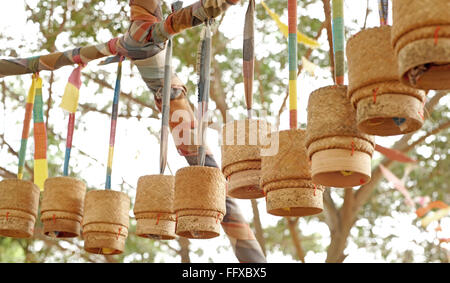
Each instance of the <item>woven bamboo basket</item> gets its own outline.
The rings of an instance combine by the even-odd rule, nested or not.
[[[0,236],[18,238],[31,238],[34,232],[34,227],[38,211],[40,191],[38,187],[31,182],[17,179],[6,179],[0,182]]]
[[[402,82],[413,87],[426,90],[433,89],[450,89],[450,2],[447,0],[423,0],[419,1],[397,0],[393,2],[393,27],[391,39],[391,43],[395,50],[398,62],[399,77]]]
[[[47,178],[44,184],[44,188],[41,212],[41,220],[43,223],[43,231],[45,235],[57,238],[68,238],[80,236],[82,218],[84,209],[84,202],[86,191],[85,183],[75,178],[66,177]]]
[[[260,120],[250,120],[231,121],[225,125],[222,132],[223,143],[222,150],[222,171],[228,181],[228,196],[241,199],[256,199],[265,196],[259,185],[260,181],[260,175],[261,163],[260,150],[261,144],[264,144],[264,139],[272,126],[268,123]]]
[[[174,206],[177,219],[176,230],[176,234],[183,237],[197,239],[209,239],[220,235],[220,224],[226,212],[226,195],[225,180],[220,169],[212,167],[196,166],[190,166],[178,170],[175,177],[175,199]]]
[[[311,180],[311,171],[307,157],[305,143],[306,131],[298,128],[279,132],[279,149],[277,154],[270,156],[262,156],[262,172],[261,183],[266,195],[266,205],[268,213],[279,216],[306,216],[320,213],[323,209],[323,187],[314,185]]]
[[[347,42],[347,52],[349,75],[349,83],[348,96],[356,111],[356,118],[358,129],[367,134],[383,136],[388,136],[408,133],[420,129],[423,124],[423,107],[425,100],[425,92],[402,84],[398,80],[398,68],[393,48],[390,44],[391,26],[384,26],[364,30],[358,33]]]
[[[88,191],[85,198],[85,210],[82,225],[83,229],[84,247],[87,252],[98,254],[104,254],[108,255],[119,254],[124,251],[125,241],[128,235],[130,199],[125,193],[116,191],[105,190]]]
[[[175,232],[175,223],[176,219],[173,206],[174,196],[175,176],[157,175],[141,176],[138,181],[134,212],[137,222],[136,234],[141,237],[164,240],[173,239],[176,237]]]
[[[312,179],[313,183],[325,186],[342,187],[349,187],[361,185],[370,181],[371,173],[371,159],[374,149],[374,138],[359,131],[356,125],[356,119],[354,110],[347,98],[347,86],[328,86],[315,91],[310,95],[308,105],[308,120],[306,138],[307,154],[311,161]]]

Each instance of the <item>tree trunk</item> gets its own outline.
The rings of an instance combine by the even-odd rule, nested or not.
[[[189,263],[191,262],[190,255],[189,256],[190,251],[189,247],[190,243],[188,239],[187,238],[179,237],[178,240],[180,247],[179,255],[181,256],[181,262],[184,263]]]
[[[293,219],[291,218],[287,218],[288,225],[293,243],[297,253],[298,258],[301,262],[305,263],[305,257],[304,252],[301,245],[301,241],[296,228],[298,223],[298,218]]]
[[[266,257],[266,252],[265,241],[263,233],[263,230],[260,218],[259,210],[257,205],[257,201],[254,199],[251,200],[251,201],[254,217],[254,219],[255,233],[256,238],[259,243],[264,254]]]

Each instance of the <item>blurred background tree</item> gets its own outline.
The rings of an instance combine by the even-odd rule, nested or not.
[[[349,255],[349,260],[357,261],[360,251],[373,255],[360,261],[376,260],[392,262],[429,261],[448,262],[448,252],[436,237],[438,232],[423,229],[413,211],[405,205],[401,194],[384,181],[376,165],[382,163],[398,176],[404,176],[405,183],[412,196],[429,196],[431,200],[440,200],[450,204],[448,148],[450,115],[447,92],[430,92],[428,96],[426,123],[419,132],[387,141],[396,148],[419,160],[409,175],[407,165],[391,162],[375,155],[372,182],[358,189],[327,189],[324,197],[325,211],[321,215],[303,218],[275,218],[269,222],[263,221],[262,200],[251,202],[253,214],[251,226],[270,261],[272,255],[279,254],[300,261],[314,261],[343,262]],[[66,0],[33,1],[26,0],[24,8],[27,16],[27,25],[39,31],[36,42],[9,43],[15,38],[0,30],[1,56],[21,57],[52,52],[104,41],[123,34],[128,27],[128,0],[77,0],[71,8]],[[132,220],[125,253],[119,256],[103,256],[84,253],[82,239],[54,240],[41,235],[38,221],[34,239],[24,240],[0,238],[0,262],[158,262],[177,257],[177,261],[190,262],[193,254],[207,261],[215,261],[214,257],[205,259],[203,248],[193,246],[189,240],[180,238],[171,242],[143,239],[134,235],[136,221]],[[244,28],[238,24],[230,26],[227,17],[244,15],[246,2],[231,9],[214,24],[211,96],[210,108],[214,110],[214,122],[223,123],[229,110],[235,119],[245,114],[245,103],[243,98],[242,59],[242,37],[227,37],[227,30]],[[279,117],[286,113],[287,83],[287,61],[286,40],[257,0],[255,88],[254,98],[255,110],[266,110],[270,116]],[[299,79],[311,82],[318,81],[332,83],[332,69],[330,0],[299,1],[299,31],[319,40],[321,47],[314,50],[299,44],[299,63],[303,57],[317,65],[317,73],[308,75],[299,64]],[[43,73],[46,103],[44,111],[48,134],[49,176],[59,176],[63,158],[66,123],[54,103],[60,100],[62,86],[67,76],[58,72]],[[104,99],[106,92],[111,92],[115,75],[113,69],[94,67],[83,72],[84,88],[94,90],[81,100],[79,109],[82,115],[76,125],[76,137],[89,134],[89,128],[96,119],[108,119],[113,99]],[[143,123],[148,132],[156,137],[159,133],[158,112],[154,104],[153,96],[142,82],[124,88],[121,94],[120,118]],[[174,59],[176,70],[185,81],[192,104],[196,102],[196,56],[200,26],[187,31],[175,38]],[[18,76],[0,80],[0,108],[6,121],[7,115],[23,110],[28,78]],[[0,178],[14,178],[18,147],[0,129]],[[346,31],[347,37],[366,27],[368,18],[377,17],[376,1],[367,1],[359,14],[346,14]],[[92,152],[75,146],[73,176],[79,176],[83,171],[102,163]],[[287,18],[286,1],[267,0],[266,4],[283,19]],[[123,179],[120,188],[134,198],[135,186]],[[406,233],[411,233],[408,247],[402,250],[394,248],[398,241],[404,241]],[[218,254],[232,249],[222,236],[216,241],[223,241],[217,250]],[[6,125],[21,128],[21,119],[11,120]],[[135,71],[123,74],[128,79],[137,80]],[[407,232],[396,228],[399,223],[409,225]],[[32,178],[33,170],[27,166],[25,178]],[[98,188],[96,184],[87,182],[89,190]],[[164,15],[168,15],[169,7],[165,2]]]

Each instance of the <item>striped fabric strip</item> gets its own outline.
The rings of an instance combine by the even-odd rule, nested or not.
[[[112,168],[114,149],[116,129],[118,113],[118,105],[120,93],[120,87],[122,71],[122,66],[123,56],[118,64],[117,75],[114,93],[112,113],[111,119],[110,138],[107,167],[106,178],[105,189],[110,190],[111,188],[111,180]]]
[[[389,1],[387,0],[380,0],[378,1],[379,7],[380,24],[381,26],[388,25],[388,17]]]
[[[160,174],[164,174],[167,162],[168,135],[170,130],[169,126],[170,110],[170,100],[172,68],[171,66],[172,48],[172,39],[169,39],[166,49],[165,61],[164,76],[164,80],[162,100],[162,114],[161,129],[160,152]]]
[[[198,159],[199,157],[198,163],[200,166],[204,166],[206,153],[205,138],[206,133],[205,120],[207,119],[206,115],[208,110],[208,105],[210,85],[210,76],[211,54],[211,30],[208,20],[203,29],[199,56],[198,60],[199,66],[199,77],[198,90],[199,94],[198,105],[199,137],[200,141],[199,152]]]
[[[35,145],[34,160],[34,182],[42,191],[44,188],[44,183],[48,176],[47,149],[47,141],[46,126],[44,122],[43,108],[42,85],[42,79],[38,76],[36,83],[36,87],[35,100],[33,110],[34,132],[34,141]]]
[[[288,40],[289,62],[289,99],[290,121],[290,128],[293,129],[297,128],[297,0],[288,0],[288,27],[289,33]]]
[[[333,16],[332,23],[332,28],[333,44],[335,68],[335,83],[338,85],[344,85],[344,23],[344,9],[343,0],[333,0],[332,3]]]
[[[32,116],[33,112],[33,107],[35,99],[37,78],[35,74],[32,77],[32,83],[29,89],[27,97],[26,104],[25,114],[22,133],[21,144],[19,155],[18,173],[17,176],[19,180],[23,179],[23,174],[25,162],[26,152],[30,126]]]
[[[253,89],[255,56],[254,51],[254,29],[255,7],[255,0],[250,0],[248,6],[245,18],[244,32],[243,53],[243,71],[244,87],[246,103],[248,114],[248,118],[251,119],[252,115]]]
[[[79,92],[81,85],[81,71],[84,67],[84,63],[83,63],[79,54],[75,54],[73,57],[75,62],[80,65],[74,69],[69,77],[68,82],[67,82],[60,107],[69,112],[68,131],[67,129],[66,147],[64,163],[63,175],[68,177],[69,173],[69,164],[72,145],[73,136],[75,120],[75,113],[78,107]]]
[[[73,136],[75,120],[75,113],[69,113],[69,118],[67,134],[66,145],[66,149],[65,154],[63,174],[64,176],[68,176],[69,174],[69,162],[71,153]]]
[[[289,32],[288,30],[288,26],[282,22],[281,23],[280,17],[267,6],[264,1],[261,1],[261,4],[269,15],[275,22],[282,33],[287,39],[288,37]],[[320,45],[316,40],[297,30],[297,37],[298,43],[302,44],[310,48],[314,49],[319,47]]]

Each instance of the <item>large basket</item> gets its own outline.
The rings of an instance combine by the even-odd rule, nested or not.
[[[220,224],[226,212],[226,195],[225,180],[220,169],[212,167],[196,166],[192,166],[183,168],[177,171],[175,179],[175,199],[174,206],[177,217],[176,234],[183,237],[197,239],[209,239],[220,235]]]
[[[423,107],[425,99],[425,92],[402,84],[398,80],[398,68],[393,48],[390,44],[391,26],[384,26],[362,30],[349,40],[347,44],[347,52],[349,75],[349,85],[348,96],[356,110],[356,117],[358,129],[364,133],[382,136],[388,136],[408,133],[420,129],[423,124]]]
[[[140,177],[138,181],[134,212],[137,222],[136,234],[141,237],[164,240],[173,239],[176,237],[175,232],[175,224],[176,219],[173,206],[174,196],[175,176],[159,175],[149,175]]]
[[[267,197],[266,200],[268,213],[279,216],[305,216],[317,214],[323,211],[323,188],[320,186],[315,186],[311,180],[311,171],[306,153],[305,140],[305,130],[297,129],[293,129],[279,132],[279,148],[278,153],[272,156],[262,156],[262,174],[261,183]]]
[[[326,186],[341,187],[349,187],[361,185],[370,181],[371,173],[371,159],[374,149],[374,141],[373,137],[359,131],[356,125],[355,113],[353,108],[347,98],[347,86],[328,86],[315,91],[310,95],[308,105],[308,120],[306,138],[307,154],[311,161],[312,179],[313,183]]]
[[[40,191],[38,187],[31,182],[17,179],[6,179],[0,182],[0,236],[18,238],[31,238],[34,232],[34,227],[38,211]]]
[[[43,231],[45,235],[58,238],[68,238],[80,236],[82,216],[83,218],[84,203],[86,188],[85,184],[80,180],[69,177],[56,177],[54,178],[48,178],[44,184],[44,188],[41,212],[41,220],[43,223]]]
[[[450,89],[450,2],[447,0],[423,0],[419,1],[401,0],[395,0],[393,3],[393,27],[391,39],[392,46],[394,47],[398,62],[399,77],[402,82],[413,87],[426,90],[433,89]]]
[[[257,120],[250,120],[231,121],[225,125],[222,132],[222,170],[228,181],[228,196],[241,199],[253,199],[260,198],[264,196],[263,190],[259,187],[260,179],[261,160],[260,153],[261,145],[265,145],[267,135],[270,131],[271,125],[265,121]]]
[[[119,254],[123,252],[125,247],[125,241],[128,235],[129,219],[130,199],[125,193],[116,191],[106,190],[87,191],[85,202],[85,210],[82,224],[83,226],[84,249],[88,252],[96,254],[104,254],[108,255]]]

